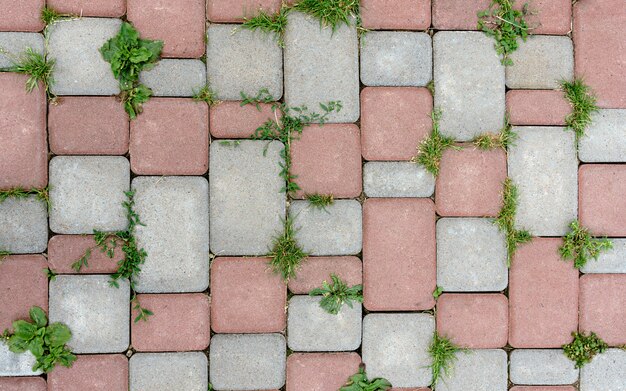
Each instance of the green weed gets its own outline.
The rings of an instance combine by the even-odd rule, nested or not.
[[[585,135],[585,129],[592,123],[591,114],[598,111],[598,107],[596,103],[596,97],[592,94],[589,86],[585,85],[582,79],[577,78],[571,82],[563,80],[559,83],[564,93],[566,98],[570,103],[572,107],[572,112],[566,116],[565,120],[567,127],[575,133],[577,140]]]
[[[301,0],[292,7],[298,11],[311,15],[319,20],[321,25],[325,27],[330,26],[334,32],[341,24],[351,25],[351,17],[356,19],[357,28],[360,28],[361,23],[360,12],[360,0]]]
[[[579,222],[575,220],[570,223],[570,227],[571,231],[564,237],[563,244],[559,249],[559,253],[564,260],[574,260],[574,266],[578,269],[582,268],[590,258],[597,260],[601,252],[612,248],[612,242],[605,237],[600,239],[592,237],[587,229],[581,226]]]
[[[198,102],[202,101],[207,103],[210,107],[211,106],[215,105],[221,102],[217,98],[216,93],[211,89],[209,85],[206,85],[194,92],[193,96],[193,100]]]
[[[609,346],[592,331],[588,336],[583,333],[573,332],[572,335],[574,338],[572,342],[562,346],[565,355],[571,360],[575,362],[575,368],[582,368],[585,364],[589,363],[596,354],[604,352]]]
[[[512,258],[519,244],[528,243],[532,238],[531,233],[526,230],[517,230],[515,227],[515,219],[518,203],[518,189],[510,178],[506,178],[503,184],[503,203],[500,211],[494,222],[505,236],[507,248],[507,266],[510,267]]]
[[[518,137],[517,133],[513,131],[513,128],[509,121],[508,115],[505,115],[504,124],[498,134],[490,133],[484,133],[480,135],[473,140],[473,144],[480,149],[485,150],[490,150],[496,148],[501,148],[507,151],[509,147],[513,146],[515,141]]]
[[[432,376],[431,388],[434,390],[438,380],[444,376],[449,376],[452,367],[452,363],[457,360],[456,354],[463,350],[451,342],[448,338],[441,336],[436,332],[435,332],[429,348],[429,353],[432,359],[432,363],[430,367]]]
[[[61,20],[65,20],[71,18],[77,17],[77,15],[60,13],[50,7],[46,6],[42,9],[40,17],[43,22],[46,26],[44,30],[44,36],[47,32],[47,28],[56,22]]]
[[[57,274],[53,269],[48,268],[44,268],[43,271],[49,281],[53,281],[56,280]]]
[[[509,55],[518,49],[518,39],[521,38],[524,42],[528,35],[529,28],[525,19],[529,12],[527,3],[524,5],[521,11],[513,8],[514,4],[514,0],[492,0],[488,9],[478,12],[478,29],[495,39],[495,46],[497,54],[501,56],[501,63],[506,66],[513,65]]]
[[[7,57],[13,65],[7,68],[1,69],[4,71],[13,72],[28,75],[26,83],[26,91],[31,92],[35,87],[39,88],[39,82],[44,87],[48,97],[53,97],[49,89],[54,83],[53,72],[55,64],[55,60],[49,58],[45,55],[36,52],[31,48],[27,48],[24,53],[16,56],[10,53],[4,49],[0,48],[0,53]]]
[[[267,104],[275,102],[275,98],[270,94],[268,88],[262,88],[257,92],[256,96],[250,96],[240,90],[240,95],[242,100],[240,104],[241,108],[242,107],[249,104],[254,104],[257,110],[261,111],[261,107],[260,104],[263,103]]]
[[[328,206],[332,205],[334,202],[334,198],[332,194],[320,194],[317,193],[313,194],[305,194],[305,198],[309,203],[311,205],[315,207],[320,209],[324,209]]]
[[[22,188],[16,188],[5,190],[0,190],[0,204],[4,201],[9,198],[26,198],[34,195],[39,200],[46,203],[48,209],[50,208],[49,189],[48,185],[47,187],[41,188],[32,188],[29,190]]]
[[[359,368],[359,372],[355,374],[350,377],[345,385],[340,388],[339,391],[384,391],[389,390],[392,386],[390,382],[383,378],[377,378],[369,380],[363,368]]]
[[[291,8],[284,6],[275,14],[269,14],[262,10],[259,11],[259,14],[251,18],[244,18],[244,21],[240,28],[248,30],[256,30],[258,29],[265,33],[274,34],[279,44],[279,46],[284,47],[284,34],[288,21],[287,16]]]
[[[327,312],[334,315],[338,314],[343,304],[347,304],[351,308],[353,308],[352,301],[361,302],[363,301],[362,289],[363,289],[362,285],[355,285],[350,287],[335,274],[331,274],[331,281],[330,285],[327,281],[323,281],[321,288],[316,288],[310,291],[309,296],[323,296],[320,302],[320,306]]]
[[[0,249],[0,262],[4,260],[4,258],[10,255],[11,253],[8,251],[7,251]]]
[[[418,147],[416,156],[411,159],[412,162],[420,164],[428,171],[436,177],[439,173],[440,163],[444,151],[449,148],[460,149],[459,147],[455,147],[453,138],[444,136],[440,133],[439,124],[442,113],[440,109],[435,109],[431,115],[433,125],[430,136],[421,143]]]
[[[296,271],[299,267],[301,262],[309,255],[301,249],[295,238],[296,231],[293,226],[293,221],[290,217],[286,217],[284,224],[284,230],[281,235],[273,238],[273,247],[271,251],[268,255],[270,258],[269,264],[274,272],[281,275],[282,279],[287,282],[289,278],[296,276]]]
[[[436,286],[436,287],[432,294],[434,299],[436,300],[440,297],[443,292],[443,288],[439,286]]]

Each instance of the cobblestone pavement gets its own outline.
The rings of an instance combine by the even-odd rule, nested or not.
[[[369,379],[384,378],[398,391],[626,391],[626,4],[619,0],[531,0],[525,16],[530,34],[504,66],[492,37],[478,30],[479,12],[488,8],[491,0],[361,0],[359,10],[332,29],[297,5],[285,14],[280,35],[240,27],[261,9],[270,16],[281,10],[281,0],[47,0],[46,5],[62,16],[46,26],[40,18],[45,0],[0,0],[0,67],[10,69],[27,48],[55,63],[48,91],[42,82],[28,93],[28,73],[0,72],[0,332],[8,329],[0,346],[0,391],[167,391],[248,390],[337,391],[363,367]],[[144,39],[164,41],[160,60],[134,80],[154,92],[135,119],[130,119],[118,95],[129,96],[98,49],[119,32],[128,20]],[[52,371],[33,369],[38,357],[53,354],[34,345],[54,343],[48,334],[20,333],[18,319],[27,320],[34,305],[72,331],[67,346],[77,358],[69,368],[58,362]],[[598,105],[578,138],[567,118],[583,109],[570,101],[561,82],[580,79],[588,86]],[[572,341],[588,338],[592,331],[598,338],[595,356],[581,367],[571,360]],[[332,312],[326,306],[334,297],[308,295],[326,281],[335,289],[344,283],[352,298]],[[567,258],[567,246],[584,242],[576,263]],[[349,391],[389,389],[381,379],[379,388],[352,385]],[[15,352],[15,337],[34,339]],[[487,132],[490,145],[480,148],[480,137]],[[429,155],[428,144],[441,152]],[[310,111],[292,110],[305,104]]]

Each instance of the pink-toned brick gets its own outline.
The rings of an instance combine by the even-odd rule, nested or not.
[[[346,383],[349,377],[357,373],[361,362],[360,356],[356,353],[294,353],[287,358],[286,391],[316,390],[317,391],[336,391]]]
[[[562,244],[562,240],[557,238],[535,238],[532,242],[519,247],[513,258],[509,280],[509,344],[516,348],[558,348],[572,340],[571,333],[577,330],[578,322],[578,271],[571,262],[563,262],[557,250]]]
[[[291,293],[298,294],[308,294],[312,289],[320,287],[323,281],[331,282],[331,274],[335,274],[350,286],[362,284],[362,263],[359,258],[352,256],[346,256],[344,257],[309,257],[303,262],[297,272],[297,276],[289,280],[288,287]]]
[[[461,150],[448,149],[443,154],[440,166],[440,174],[436,180],[435,200],[438,214],[445,216],[497,216],[502,204],[502,184],[507,176],[507,160],[505,151],[501,149],[481,150],[472,146],[466,146]]]
[[[0,177],[0,189],[6,189],[18,187],[29,188],[35,187],[40,188],[47,186],[47,151],[46,118],[46,94],[41,84],[29,93],[24,86],[28,76],[14,73],[0,73],[0,127],[0,166],[2,170]],[[15,6],[6,4],[6,9]]]
[[[572,0],[533,0],[531,1],[516,1],[515,9],[521,9],[528,2],[530,14],[525,18],[530,28],[530,34],[560,35],[565,35],[571,31]]]
[[[141,38],[162,40],[164,44],[162,53],[163,57],[199,58],[205,53],[205,0],[127,0],[127,18],[141,33]]]
[[[589,332],[593,331],[610,346],[626,345],[626,274],[588,274],[580,277],[580,296],[579,301],[580,309],[579,330]]]
[[[572,386],[515,386],[510,389],[510,391],[576,391],[574,387]]]
[[[43,378],[39,377],[0,377],[0,391],[47,391],[47,387],[46,382]]]
[[[277,110],[276,115],[272,109],[272,104],[259,103],[259,109],[254,105],[249,105],[241,106],[240,102],[232,101],[224,101],[210,108],[209,124],[210,131],[212,136],[218,138],[248,138],[253,135],[256,129],[262,125],[268,120],[275,120],[281,116]]]
[[[391,391],[430,391],[430,388],[392,388],[388,390]]]
[[[416,153],[417,146],[430,133],[432,126],[430,115],[432,110],[433,102],[430,92],[424,88],[402,87],[367,87],[361,91],[361,140],[363,157],[367,160],[410,160]]]
[[[43,29],[44,25],[40,18],[41,13],[46,0],[0,0],[0,25],[0,31],[39,31]]]
[[[478,349],[501,348],[507,344],[508,336],[508,301],[505,295],[499,294],[446,294],[439,297],[437,304],[437,330],[440,335],[446,336],[457,345],[467,348]]]
[[[435,208],[431,199],[381,199],[366,199],[363,208],[363,258],[364,306],[371,311],[413,311],[431,309],[435,303],[432,293],[436,286]]]
[[[536,125],[559,126],[565,125],[565,118],[571,111],[571,107],[565,98],[562,91],[552,90],[512,90],[506,93],[506,106],[509,117],[510,123],[514,125]]]
[[[124,15],[126,11],[126,0],[47,0],[47,6],[52,8],[59,13],[66,13],[84,16],[113,17],[119,17]]]
[[[361,0],[360,4],[363,27],[369,29],[398,30],[424,30],[428,29],[430,25],[431,7],[430,0],[399,0],[391,2],[387,0]]]
[[[118,354],[112,354],[108,355],[78,355],[78,359],[74,363],[70,369],[59,365],[48,376],[48,391],[128,391],[128,360],[124,355]]]
[[[582,225],[586,227],[595,235],[620,236],[626,236],[626,165],[610,164],[603,165],[597,164],[589,164],[579,167],[579,218]]]
[[[171,351],[197,351],[206,349],[209,345],[210,335],[210,324],[209,299],[207,295],[200,293],[195,294],[141,294],[137,296],[142,307],[147,308],[154,313],[147,321],[131,322],[131,344],[137,351],[148,352]],[[137,310],[132,310],[132,320],[139,314]]]
[[[285,310],[287,294],[286,286],[279,275],[272,272],[268,265],[268,258],[223,258],[217,257],[211,265],[211,327],[217,333],[263,333],[280,332],[284,330],[286,325],[286,317]]]
[[[489,0],[432,0],[432,24],[435,29],[444,30],[476,30],[478,21],[477,12],[487,9],[491,1]]]
[[[358,126],[351,124],[328,124],[307,126],[297,140],[292,141],[291,152],[292,162],[291,173],[297,177],[296,181],[302,190],[296,192],[296,197],[302,198],[307,194],[332,194],[336,198],[351,198],[360,196],[362,189],[362,167],[360,137]]]
[[[208,125],[208,108],[206,104],[197,103],[190,99],[176,98],[154,98],[145,104],[143,113],[130,123],[130,158],[131,168],[134,173],[140,175],[202,175],[208,170],[208,163],[209,134]]]
[[[212,22],[239,22],[243,21],[244,17],[251,17],[257,15],[259,10],[261,9],[270,14],[276,13],[281,7],[281,0],[207,0],[207,18]]]
[[[79,273],[86,274],[109,274],[115,272],[118,267],[117,262],[124,257],[120,243],[114,250],[114,254],[113,258],[109,258],[106,254],[96,247],[93,235],[55,235],[49,240],[48,247],[48,261],[52,270],[59,274],[71,274],[78,273],[70,266],[84,255],[90,249],[90,254],[87,267],[82,267]]]
[[[62,97],[58,103],[49,105],[48,125],[50,148],[53,153],[59,155],[123,155],[128,151],[129,135],[129,121],[128,117],[119,101],[114,97]]]

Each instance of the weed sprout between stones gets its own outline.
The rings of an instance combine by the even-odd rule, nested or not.
[[[564,354],[571,360],[575,362],[575,368],[582,368],[585,364],[589,363],[596,354],[604,352],[609,346],[592,331],[588,336],[583,333],[573,332],[572,335],[574,338],[572,342],[563,346]]]
[[[383,378],[368,379],[363,367],[361,367],[358,372],[350,377],[345,385],[340,388],[339,391],[384,391],[389,390],[392,386],[390,382]]]
[[[559,253],[564,260],[574,260],[574,268],[581,269],[585,265],[590,258],[597,260],[601,252],[612,248],[612,242],[606,237],[599,239],[592,237],[587,229],[581,226],[579,222],[575,220],[570,223],[570,227],[571,231],[564,237],[563,244],[559,249]]]
[[[35,196],[39,200],[45,203],[49,211],[50,208],[49,191],[49,186],[42,188],[32,188],[29,190],[22,188],[16,188],[5,190],[0,190],[0,204],[7,199],[10,198],[22,199],[31,196]]]
[[[504,234],[507,248],[507,266],[510,267],[512,258],[519,244],[527,243],[533,238],[528,230],[517,230],[515,227],[515,219],[518,203],[518,189],[510,178],[506,178],[503,184],[503,203],[500,211],[494,222]]]
[[[454,361],[456,361],[456,354],[459,352],[464,350],[452,343],[448,338],[441,336],[436,332],[435,332],[428,351],[432,359],[432,363],[430,367],[432,376],[432,381],[430,387],[434,390],[439,379],[443,376],[449,376]]]
[[[569,102],[572,108],[572,112],[566,116],[565,120],[567,127],[575,133],[577,141],[585,135],[585,130],[592,122],[591,114],[598,111],[598,107],[596,103],[596,99],[591,90],[580,78],[577,78],[571,82],[563,80],[560,83],[561,88],[564,92],[566,98]]]
[[[492,0],[488,9],[477,12],[479,18],[478,25],[478,29],[482,31],[487,35],[493,37],[496,41],[495,46],[496,52],[501,58],[501,63],[506,66],[513,65],[513,61],[510,58],[511,53],[518,49],[518,37],[525,41],[528,35],[529,28],[525,19],[529,12],[527,2],[520,11],[513,8],[514,0]]]
[[[35,87],[39,88],[39,83],[42,84],[48,97],[52,97],[50,89],[54,82],[53,72],[55,60],[47,58],[47,55],[36,52],[30,46],[21,55],[14,55],[0,47],[0,54],[4,55],[13,65],[9,67],[0,69],[0,71],[7,72],[13,72],[28,75],[26,83],[26,88],[27,92],[31,92]]]
[[[309,296],[322,296],[319,305],[327,312],[334,315],[338,314],[343,304],[347,305],[351,308],[353,308],[353,301],[360,303],[364,300],[362,294],[363,288],[361,284],[350,287],[335,274],[331,274],[331,281],[330,285],[327,281],[323,281],[321,288],[316,288],[310,291]]]
[[[515,141],[518,137],[517,133],[513,131],[513,127],[510,123],[508,114],[506,114],[504,118],[504,124],[498,134],[490,133],[482,133],[471,142],[478,148],[484,150],[490,150],[496,148],[501,148],[507,151],[509,147],[513,146]]]
[[[462,148],[454,146],[454,138],[443,136],[439,129],[439,125],[442,115],[442,111],[437,108],[431,113],[432,123],[432,131],[428,138],[427,138],[421,142],[417,149],[417,155],[411,159],[412,162],[420,164],[429,172],[436,177],[439,175],[440,163],[444,151],[449,148],[460,150]]]

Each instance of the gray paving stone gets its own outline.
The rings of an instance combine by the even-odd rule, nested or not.
[[[215,390],[255,390],[278,389],[284,385],[285,381],[286,359],[286,345],[284,336],[280,334],[217,334],[211,338],[210,357],[210,380]]]
[[[572,40],[566,36],[531,35],[525,42],[520,41],[519,47],[511,56],[514,65],[506,67],[506,85],[512,89],[558,89],[560,80],[572,80],[574,75],[574,57]]]
[[[602,109],[597,113],[592,114],[592,122],[586,130],[586,135],[579,140],[579,148],[578,155],[580,160],[584,162],[626,162],[626,109]]]
[[[360,61],[361,81],[367,86],[425,86],[432,78],[432,43],[431,38],[428,34],[420,32],[380,31],[367,32],[366,38],[361,41]]]
[[[364,193],[369,197],[429,197],[433,195],[435,186],[435,180],[433,175],[427,171],[420,165],[409,162],[368,162],[364,164],[363,173],[363,177]]]
[[[129,191],[130,181],[130,168],[128,160],[124,157],[119,156],[56,156],[50,161],[49,166],[50,200],[51,204],[50,217],[50,228],[53,232],[63,234],[92,234],[93,230],[108,231],[124,230],[127,226],[126,212],[122,204],[126,199],[124,192]]]
[[[518,188],[519,200],[515,222],[518,229],[527,229],[535,236],[564,236],[569,230],[568,224],[577,218],[578,170],[578,162],[576,156],[575,135],[570,131],[566,132],[562,127],[517,127],[513,130],[518,133],[519,137],[514,146],[509,149],[508,158],[508,173],[511,178]]]
[[[45,203],[37,199],[35,195],[20,199],[9,198],[0,203],[0,243],[0,250],[6,251],[17,254],[39,253],[44,252],[47,247],[48,235],[48,229],[47,208]]]
[[[182,352],[178,353],[136,353],[129,359],[129,379],[130,391],[144,391],[148,390],[171,391],[206,391],[208,387],[208,361],[206,355],[201,352]]]
[[[615,238],[610,239],[613,245],[612,249],[601,252],[597,260],[590,259],[581,270],[584,273],[626,273],[626,239],[620,239]]]
[[[0,376],[31,376],[40,375],[42,371],[33,372],[32,369],[36,361],[35,357],[28,351],[21,354],[16,354],[10,351],[7,344],[0,342]]]
[[[624,375],[626,372],[626,350],[618,349],[609,349],[603,353],[595,356],[590,363],[586,364],[580,371],[580,391],[620,391],[626,389],[626,378]]]
[[[368,378],[384,377],[395,387],[427,387],[431,381],[431,374],[429,366],[432,361],[428,351],[435,329],[435,320],[430,314],[402,313],[400,314],[367,314],[363,321],[362,361],[366,366]]]
[[[9,53],[10,57],[18,57],[29,48],[33,49],[37,53],[43,54],[44,50],[44,42],[43,35],[38,33],[14,32],[0,32],[0,48]],[[0,68],[10,67],[10,66],[14,65],[10,58],[4,54],[0,54]]]
[[[344,304],[337,315],[330,314],[318,305],[322,297],[299,296],[292,297],[289,301],[287,332],[289,348],[294,351],[349,351],[358,349],[361,343],[361,333],[362,307],[361,303],[353,303],[353,309]]]
[[[137,226],[136,231],[138,244],[145,249],[148,255],[137,282],[136,291],[141,292],[159,293],[168,292],[201,292],[207,289],[209,282],[209,212],[208,183],[206,179],[201,177],[136,177],[131,184],[135,192],[135,209],[145,226]]]
[[[508,387],[507,378],[507,355],[505,351],[498,349],[483,349],[479,350],[470,350],[466,353],[458,353],[449,377],[444,375],[437,383],[436,387],[437,391],[453,391],[462,390],[485,391],[506,391]]]
[[[140,81],[153,90],[154,96],[179,97],[190,97],[206,84],[206,66],[202,61],[195,59],[161,59],[152,70],[142,72],[140,75]]]
[[[505,289],[508,283],[508,270],[506,264],[507,252],[504,236],[490,218],[442,218],[437,223],[436,229],[437,245],[437,284],[445,291],[499,291]]]
[[[125,279],[118,280],[119,288],[110,286],[110,275],[60,275],[55,279],[50,281],[49,288],[49,314],[50,322],[60,322],[66,324],[72,332],[72,338],[68,344],[74,353],[113,353],[127,351],[129,344],[130,306],[129,302],[130,294],[130,283]]]
[[[220,142],[213,142],[210,147],[210,164],[209,175],[210,197],[210,240],[212,252],[217,255],[262,255],[268,253],[271,247],[272,239],[283,231],[283,222],[286,212],[286,200],[285,193],[281,191],[285,184],[284,180],[279,176],[281,159],[279,155],[284,146],[279,142],[253,141],[245,140],[236,145],[224,145]]]
[[[360,253],[362,246],[362,208],[357,200],[336,200],[333,204],[323,209],[311,207],[308,201],[293,201],[290,206],[289,215],[293,219],[296,230],[296,238],[302,249],[311,255],[319,256],[326,255],[348,255]]]
[[[118,33],[121,25],[121,20],[109,18],[81,18],[57,22],[51,27],[48,48],[49,55],[56,60],[54,75],[55,82],[51,88],[52,93],[59,95],[114,95],[120,92],[118,82],[114,77],[109,64],[103,59],[99,50],[106,41]]]
[[[343,24],[333,32],[330,28],[321,29],[319,21],[314,18],[298,12],[291,12],[288,17],[288,22],[285,34],[285,52],[284,58],[285,80],[285,102],[290,106],[297,106],[306,105],[309,109],[319,111],[319,103],[325,103],[329,101],[342,101],[343,109],[338,113],[334,113],[329,116],[329,122],[355,122],[359,117],[359,73],[358,42],[357,33],[353,23],[351,28]]]
[[[208,80],[220,100],[241,100],[240,91],[255,96],[260,89],[267,88],[270,94],[277,100],[282,96],[283,86],[282,50],[272,35],[257,31],[238,29],[239,25],[231,24],[211,24],[208,29],[207,60],[207,70]]]
[[[564,355],[562,350],[550,349],[516,349],[511,352],[510,359],[510,378],[512,383],[523,385],[563,385],[575,383],[578,379],[579,370],[575,367],[574,362]]]
[[[435,87],[434,106],[442,109],[441,132],[460,141],[469,141],[480,133],[498,131],[502,126],[505,110],[505,69],[495,51],[493,39],[480,32],[459,32],[443,31],[435,34],[433,40],[434,68],[434,83]]]

